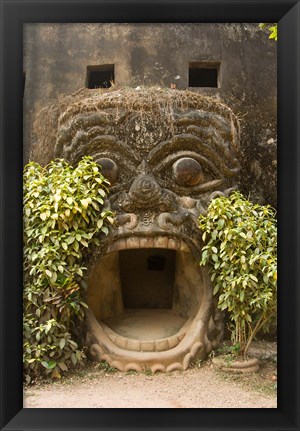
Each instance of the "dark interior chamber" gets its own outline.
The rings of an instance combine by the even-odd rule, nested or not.
[[[123,299],[124,309],[151,309],[155,308],[162,309],[172,309],[173,299],[175,264],[176,251],[165,249],[129,249],[120,251],[119,257],[121,285]]]

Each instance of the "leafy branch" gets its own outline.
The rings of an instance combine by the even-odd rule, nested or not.
[[[262,206],[252,203],[246,199],[238,192],[233,192],[229,198],[221,197],[214,199],[211,203],[205,216],[201,215],[199,219],[204,243],[200,265],[210,265],[210,274],[214,287],[213,294],[218,297],[218,306],[221,311],[227,310],[231,321],[230,329],[232,334],[232,342],[240,344],[242,353],[246,354],[252,340],[263,327],[267,331],[271,322],[276,318],[277,298],[277,230],[274,210],[269,206]]]
[[[274,39],[276,42],[278,38],[278,28],[277,23],[261,23],[260,25],[259,23],[259,28],[263,29],[267,29],[269,32],[269,39]]]
[[[24,353],[23,360],[26,380],[29,384],[33,377],[46,374],[59,378],[61,373],[82,362],[86,356],[75,340],[76,325],[83,321],[84,311],[87,306],[83,300],[82,289],[79,283],[86,268],[82,265],[87,248],[91,245],[100,244],[101,234],[106,235],[113,220],[112,213],[103,209],[104,199],[107,195],[109,182],[102,176],[99,166],[89,157],[84,157],[75,168],[60,159],[53,161],[44,168],[34,161],[25,166],[24,171],[24,287],[23,295],[24,315]]]

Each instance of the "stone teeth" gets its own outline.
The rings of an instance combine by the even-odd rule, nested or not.
[[[168,246],[168,239],[165,237],[158,237],[154,239],[154,247],[161,248],[167,248]]]
[[[169,346],[168,339],[164,339],[156,341],[156,349],[157,351],[161,351],[168,350],[169,348]]]
[[[148,246],[149,248],[153,248],[154,246],[154,238],[150,237],[152,238],[148,238]]]
[[[177,335],[174,336],[169,338],[168,341],[169,345],[169,349],[176,347],[178,345],[180,340],[179,339]]]
[[[140,351],[141,346],[141,342],[139,340],[127,339],[127,349],[129,350],[136,351]]]
[[[126,249],[127,245],[126,246],[126,241],[125,239],[121,239],[119,240],[115,243],[116,245],[116,250],[119,250]]]
[[[178,241],[172,238],[171,237],[168,241],[168,247],[169,249],[173,249],[177,250],[178,248]]]
[[[117,346],[123,349],[126,349],[127,345],[127,340],[126,338],[121,336],[117,336],[115,342]]]
[[[127,248],[140,248],[140,239],[137,237],[130,237],[126,239],[126,242]]]
[[[140,247],[143,248],[149,248],[149,238],[140,238]]]
[[[173,238],[169,238],[165,236],[151,237],[145,237],[141,238],[136,236],[118,240],[114,242],[107,247],[107,253],[115,252],[116,251],[126,249],[149,248],[163,248],[183,251],[184,252],[189,252],[190,250],[188,246],[185,241],[181,241]]]
[[[141,342],[141,351],[148,352],[155,351],[155,342],[151,341],[143,341],[145,342]]]
[[[181,341],[184,337],[186,333],[184,332],[180,333],[177,334],[179,341]]]

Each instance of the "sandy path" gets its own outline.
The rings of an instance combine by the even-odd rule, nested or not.
[[[25,390],[24,407],[37,408],[149,408],[277,408],[277,402],[276,397],[258,393],[232,382],[223,381],[209,366],[197,369],[192,369],[185,372],[174,372],[170,374],[160,374],[149,376],[144,374],[130,375],[121,373],[107,374],[100,372],[89,373],[81,379],[71,379],[51,384],[47,384],[40,386],[34,386]]]

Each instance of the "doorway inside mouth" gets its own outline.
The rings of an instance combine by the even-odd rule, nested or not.
[[[173,301],[174,282],[175,276],[175,265],[176,251],[165,249],[131,249],[120,251],[120,275],[124,309],[171,309]]]

